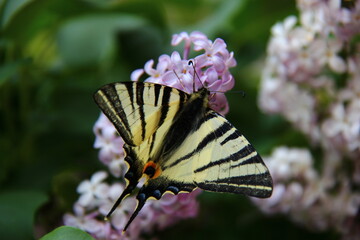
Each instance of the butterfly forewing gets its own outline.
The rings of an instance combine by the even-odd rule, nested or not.
[[[188,95],[176,89],[156,84],[136,82],[128,82],[124,83],[115,83],[106,85],[96,92],[94,96],[96,102],[104,113],[112,122],[125,142],[130,145],[135,146],[140,145],[143,141],[147,139],[165,122],[173,119],[180,106],[186,99]]]

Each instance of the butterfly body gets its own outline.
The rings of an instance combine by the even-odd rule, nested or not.
[[[141,177],[146,176],[146,181],[137,194],[138,205],[125,228],[127,228],[149,198],[160,199],[165,192],[176,194],[180,192],[190,192],[198,187],[205,190],[219,192],[239,193],[257,197],[270,197],[272,190],[272,180],[267,168],[261,158],[247,140],[239,133],[237,129],[222,116],[208,107],[208,99],[209,93],[206,89],[202,89],[192,94],[188,94],[176,89],[158,84],[133,82],[107,84],[93,95],[95,100],[104,113],[114,125],[125,142],[124,147],[126,154],[125,160],[130,167],[125,175],[127,186],[109,214],[113,211],[122,200],[136,188]]]

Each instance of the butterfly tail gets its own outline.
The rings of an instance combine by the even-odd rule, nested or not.
[[[120,204],[124,198],[130,194],[136,186],[135,184],[135,186],[131,185],[128,185],[124,190],[111,209],[107,215],[106,214],[105,220],[107,220]]]
[[[136,157],[130,147],[126,144],[124,144],[124,149],[126,153],[125,161],[129,164],[130,167],[125,175],[125,177],[127,181],[127,185],[123,192],[113,206],[105,218],[107,220],[110,216],[120,204],[123,199],[130,194],[131,194],[138,184],[141,176],[141,172],[137,170],[143,168],[138,164],[140,163],[133,160],[137,158]]]
[[[137,196],[138,203],[136,208],[132,215],[131,216],[123,230],[123,234],[125,232],[135,218],[138,214],[145,204],[146,200],[148,199],[144,193],[139,193]]]

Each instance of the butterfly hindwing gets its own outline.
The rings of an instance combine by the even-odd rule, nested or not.
[[[203,141],[203,150],[198,153],[198,161],[194,161],[194,182],[199,188],[210,191],[237,193],[263,198],[271,196],[272,190],[272,180],[269,172],[262,159],[252,146],[236,128],[222,116],[210,110],[208,114],[213,116],[203,123],[199,130],[202,134],[207,134]]]
[[[272,181],[268,170],[261,158],[252,146],[236,128],[222,116],[209,109],[206,114],[197,127],[197,130],[190,134],[174,154],[172,158],[166,161],[163,167],[163,171],[162,175],[171,181],[178,181],[192,183],[204,190],[220,192],[240,193],[262,198],[270,196],[272,191]]]

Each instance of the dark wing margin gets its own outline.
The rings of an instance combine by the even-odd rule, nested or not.
[[[104,86],[100,89],[94,94],[94,99],[97,104],[103,112],[113,124],[121,136],[127,144],[131,145],[135,145],[132,139],[131,128],[124,110],[124,108],[122,105],[122,101],[115,87],[117,83],[113,83]],[[134,85],[126,83],[121,83],[126,86],[128,90],[127,95],[131,102],[133,102],[132,89]],[[132,105],[133,109],[135,107]]]

